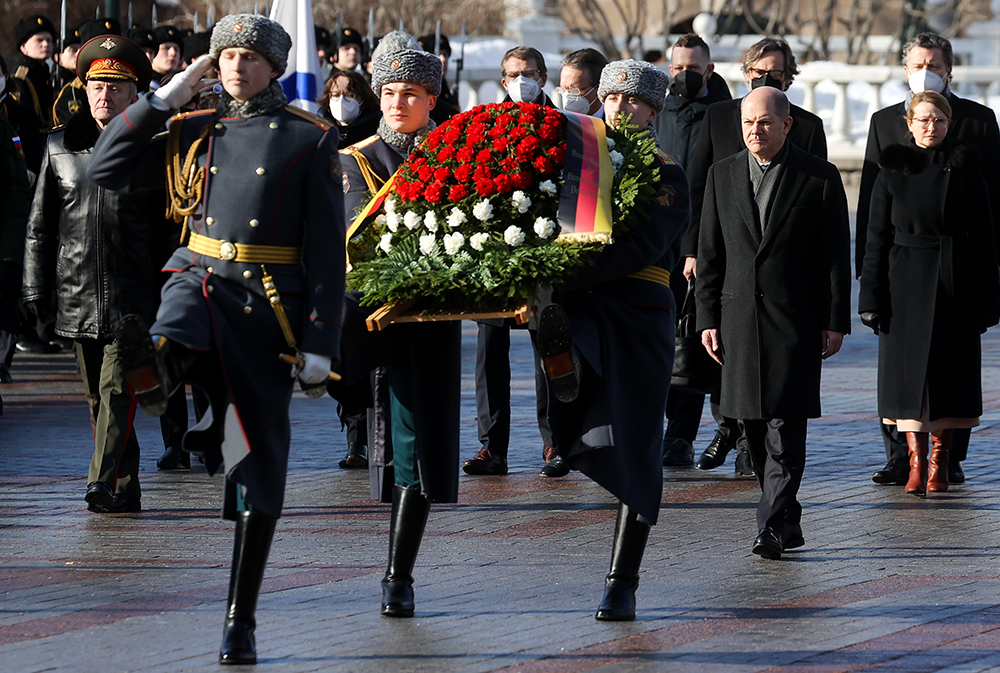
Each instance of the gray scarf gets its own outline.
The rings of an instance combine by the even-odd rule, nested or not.
[[[398,149],[406,155],[409,155],[416,146],[432,131],[436,128],[437,123],[430,119],[427,126],[414,132],[409,133],[405,133],[391,129],[387,124],[384,117],[380,120],[377,135],[386,143]]]
[[[250,118],[270,113],[282,108],[288,102],[281,85],[274,80],[266,89],[249,100],[242,103],[233,98],[227,91],[223,90],[215,110],[223,117],[230,118]]]

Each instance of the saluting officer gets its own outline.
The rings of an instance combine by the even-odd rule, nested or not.
[[[172,213],[184,222],[183,243],[164,268],[173,274],[164,286],[157,320],[147,332],[141,321],[126,317],[119,337],[123,366],[144,409],[153,415],[163,414],[168,396],[182,380],[202,388],[211,399],[210,420],[184,436],[184,449],[205,453],[206,466],[213,472],[224,458],[227,472],[225,517],[236,520],[236,539],[220,663],[256,663],[255,608],[272,535],[282,508],[290,438],[288,408],[294,382],[279,355],[288,350],[287,329],[301,354],[294,372],[305,386],[324,383],[330,374],[331,358],[339,353],[344,271],[343,197],[336,130],[322,118],[289,106],[277,78],[285,71],[291,39],[279,24],[252,14],[225,16],[213,29],[210,52],[151,95],[132,106],[105,133],[95,151],[87,175],[94,182],[119,189],[139,191],[167,183]],[[166,134],[154,135],[176,110],[206,86],[200,78],[215,64],[224,89],[217,109],[174,116]],[[280,296],[273,307],[261,278],[266,270]]]

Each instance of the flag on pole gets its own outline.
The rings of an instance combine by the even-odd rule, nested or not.
[[[319,64],[315,41],[315,32],[312,5],[311,0],[275,0],[268,18],[281,24],[292,38],[292,47],[290,52],[286,71],[278,80],[282,86],[290,104],[314,113],[320,111],[317,102],[319,87],[321,83]]]

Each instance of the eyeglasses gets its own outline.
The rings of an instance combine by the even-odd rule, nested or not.
[[[784,78],[784,70],[763,70],[755,68],[748,68],[747,71],[751,74],[753,79],[763,77],[767,75],[780,80]]]
[[[528,69],[526,70],[511,72],[505,72],[504,77],[506,80],[512,82],[520,76],[524,76],[530,79],[535,80],[539,79],[541,72],[536,69]]]
[[[592,86],[584,90],[575,87],[571,88],[555,87],[554,92],[561,96],[566,95],[579,96],[588,94],[596,87]]]
[[[935,117],[933,118],[912,118],[911,121],[914,122],[924,129],[928,128],[932,125],[937,128],[943,128],[949,125],[950,121],[948,118],[940,117]]]

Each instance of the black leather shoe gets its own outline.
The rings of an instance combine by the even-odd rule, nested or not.
[[[738,450],[735,463],[735,475],[739,477],[756,477],[751,458],[748,450]]]
[[[561,478],[567,476],[571,470],[570,466],[566,460],[560,456],[558,454],[544,465],[540,472],[540,476],[547,478]]]
[[[727,443],[726,438],[721,431],[717,431],[712,441],[702,454],[697,463],[696,468],[700,470],[711,470],[723,465],[728,454],[732,447]]]
[[[489,450],[483,448],[472,459],[468,460],[463,463],[463,470],[466,474],[478,476],[500,476],[508,474],[508,467],[506,457],[493,455]]]
[[[161,456],[156,462],[158,469],[163,470],[190,469],[190,454],[179,447],[175,446],[171,446],[166,448]]]
[[[884,468],[875,472],[872,476],[872,481],[877,484],[884,485],[902,485],[907,482],[909,475],[909,469],[908,464],[894,459],[890,459]]]
[[[694,464],[694,449],[690,442],[682,438],[665,438],[662,445],[663,451],[663,466],[670,466],[685,467]]]
[[[141,500],[137,498],[133,498],[122,494],[116,494],[113,499],[111,504],[107,509],[105,513],[133,513],[141,511]]]
[[[801,525],[797,524],[791,525],[785,523],[782,533],[782,543],[783,551],[799,548],[805,545],[804,538],[802,532]]]
[[[367,446],[356,442],[348,442],[348,451],[346,457],[337,463],[341,469],[351,469],[368,468]]]
[[[254,631],[255,627],[253,623],[231,619],[226,621],[224,628],[224,634],[219,656],[219,663],[225,665],[252,665],[257,663]]]
[[[59,351],[58,347],[36,340],[23,340],[16,342],[15,349],[19,352],[29,354],[51,354]]]
[[[949,464],[948,475],[948,482],[951,484],[960,484],[965,482],[965,475],[960,462],[953,464]]]
[[[381,583],[383,593],[382,597],[381,616],[406,618],[413,617],[415,610],[414,593],[411,582],[402,579],[398,580],[391,580],[383,579]]]
[[[771,528],[766,528],[761,530],[754,542],[752,548],[752,553],[767,559],[775,560],[780,559],[783,549],[782,544],[778,537]]]
[[[88,510],[92,512],[101,513],[109,512],[114,503],[114,494],[110,487],[106,484],[101,482],[92,482],[88,485],[85,500],[88,504]]]
[[[541,360],[553,395],[560,401],[566,403],[572,402],[578,397],[580,389],[581,373],[579,363],[574,361],[572,351],[572,337],[569,319],[562,307],[557,304],[549,304],[543,308],[538,317],[538,327],[536,341],[536,349]]]

